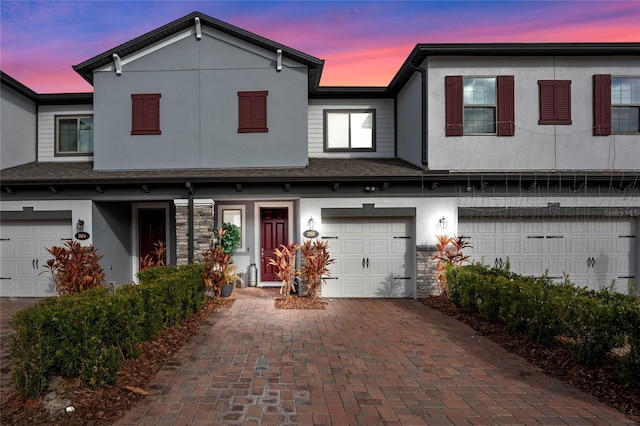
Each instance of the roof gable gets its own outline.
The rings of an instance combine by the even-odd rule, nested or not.
[[[314,91],[318,88],[324,61],[252,33],[199,12],[194,12],[181,18],[98,55],[73,67],[86,81],[93,85],[93,71],[113,63],[113,55],[115,54],[122,58],[135,54],[153,45],[158,45],[162,40],[192,28],[195,34],[196,28],[196,18],[198,18],[201,25],[209,27],[266,50],[274,52],[281,50],[284,57],[303,64],[309,68],[309,92]]]

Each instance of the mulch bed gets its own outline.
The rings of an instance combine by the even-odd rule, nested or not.
[[[292,309],[296,310],[317,309],[325,309],[328,302],[324,302],[321,298],[314,299],[306,297],[302,297],[293,295],[287,298],[280,298],[275,300],[275,305],[276,309]]]
[[[39,424],[66,426],[81,425],[111,425],[125,415],[137,401],[141,400],[147,394],[144,390],[157,373],[190,338],[199,332],[201,324],[216,310],[230,308],[236,300],[231,298],[221,298],[217,301],[210,297],[201,311],[181,321],[178,327],[166,329],[153,340],[140,343],[141,355],[136,359],[129,359],[124,361],[118,375],[117,381],[114,385],[99,389],[89,389],[70,379],[52,380],[56,387],[46,392],[55,391],[59,399],[68,399],[72,401],[73,413],[51,413],[43,406],[43,399],[25,401],[14,394],[9,395],[1,402],[0,425],[41,425]]]
[[[440,297],[433,297],[421,300],[426,305],[458,320],[465,323],[482,335],[492,340],[505,349],[522,357],[532,364],[543,370],[545,374],[558,378],[567,385],[581,390],[596,397],[602,402],[620,411],[630,419],[640,424],[640,390],[626,387],[617,382],[615,375],[614,358],[609,359],[602,365],[596,368],[586,367],[574,361],[569,348],[559,342],[555,345],[549,346],[544,346],[535,342],[525,333],[513,332],[503,325],[489,322],[478,314],[464,312]]]

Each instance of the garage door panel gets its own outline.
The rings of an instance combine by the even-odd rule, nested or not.
[[[327,281],[328,285],[323,290],[323,296],[334,297],[397,297],[406,295],[406,280],[402,280],[401,286],[396,281],[398,276],[406,277],[405,268],[411,240],[408,219],[380,218],[332,218],[323,220],[324,235],[338,237],[335,241],[340,243],[340,250],[329,250],[335,262],[331,269],[333,279]],[[409,285],[414,282],[408,279]]]
[[[46,249],[55,245],[59,246],[71,239],[72,226],[70,221],[66,220],[60,221],[31,221],[27,223],[19,221],[4,221],[0,227],[0,233],[3,239],[8,239],[8,241],[3,241],[0,262],[3,280],[0,289],[0,296],[15,297],[42,297],[54,295],[55,291],[51,273],[42,267],[51,256]]]
[[[474,248],[470,252],[472,261],[480,261],[490,266],[495,266],[494,259],[509,257],[512,271],[519,273],[538,276],[547,271],[550,276],[561,276],[567,273],[575,284],[593,289],[601,287],[619,277],[629,277],[634,275],[635,241],[632,237],[636,232],[633,220],[604,218],[571,218],[536,220],[524,218],[504,223],[491,219],[470,219],[461,221],[460,228]],[[492,236],[478,230],[491,228],[486,222],[497,221],[496,231]],[[513,233],[503,231],[507,229],[512,230],[518,225],[520,229],[519,235],[516,239]],[[495,250],[491,250],[491,238],[495,241]],[[518,251],[516,241],[518,237],[521,244]]]

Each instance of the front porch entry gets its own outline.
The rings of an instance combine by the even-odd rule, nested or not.
[[[274,250],[282,244],[287,245],[293,238],[292,222],[293,214],[293,202],[260,202],[255,204],[255,217],[259,218],[256,246],[259,248],[257,263],[259,276],[258,277],[259,285],[264,286],[270,286],[281,285],[275,274],[275,268],[269,265],[269,261],[274,255]]]

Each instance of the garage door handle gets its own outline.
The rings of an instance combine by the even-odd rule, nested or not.
[[[409,239],[412,237],[408,236],[395,236],[392,238],[397,239]]]
[[[368,270],[369,266],[369,260],[367,257],[366,262],[366,267]]]
[[[636,277],[634,276],[619,276],[618,279],[633,279]]]
[[[504,266],[504,262],[503,262],[502,258],[496,258],[494,264],[496,268],[502,268]]]
[[[362,268],[365,268],[365,258],[363,258],[362,261]]]
[[[527,236],[527,239],[544,239],[544,236]]]
[[[546,236],[547,239],[555,239],[553,238],[561,239],[564,237],[562,236]]]
[[[61,241],[70,241],[73,239],[71,238],[61,238]]]
[[[410,277],[406,276],[408,277],[397,277],[394,279],[403,280],[409,280],[412,278]]]
[[[594,267],[596,262],[595,258],[592,257],[587,259],[587,266],[590,267]]]
[[[9,280],[12,278],[10,277],[0,277],[0,280]]]

